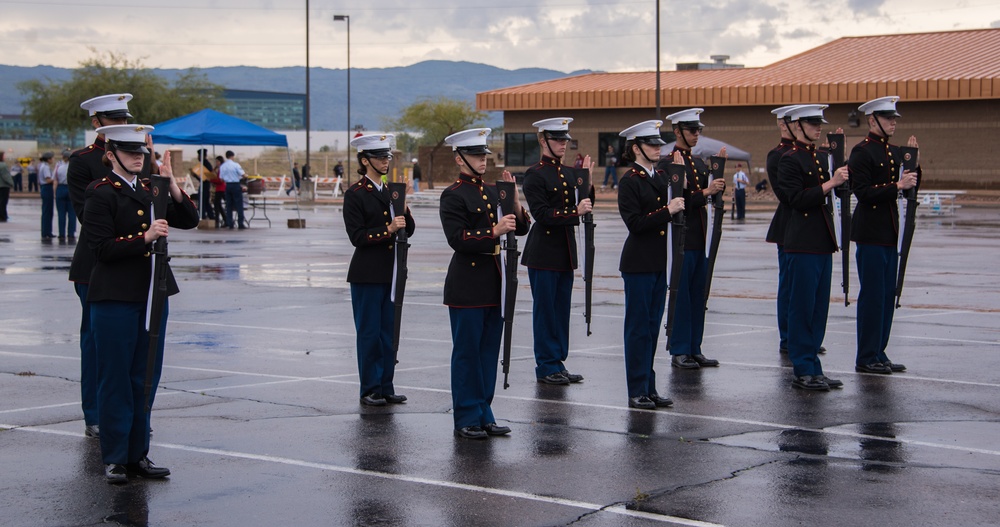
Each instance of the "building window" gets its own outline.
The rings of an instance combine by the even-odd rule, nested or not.
[[[505,136],[505,164],[508,166],[527,166],[535,164],[540,158],[540,146],[538,142],[536,133],[507,133]]]

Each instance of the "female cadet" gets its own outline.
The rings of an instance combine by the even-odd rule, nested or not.
[[[789,283],[788,330],[788,348],[794,374],[793,386],[801,389],[826,391],[833,387],[840,387],[844,383],[824,376],[818,353],[824,337],[829,305],[832,270],[832,255],[837,249],[830,204],[831,190],[847,181],[848,171],[846,166],[838,168],[831,177],[828,172],[828,159],[818,153],[814,143],[820,136],[824,122],[823,111],[828,105],[812,104],[795,107],[786,113],[785,120],[796,141],[781,158],[778,165],[777,190],[786,196],[790,208],[785,229],[783,248]]]
[[[677,291],[678,296],[672,333],[668,343],[672,366],[681,369],[699,369],[703,367],[716,367],[720,363],[716,360],[707,358],[701,351],[705,324],[706,304],[705,291],[707,276],[706,244],[708,221],[706,208],[707,197],[723,191],[726,183],[721,178],[708,182],[708,168],[701,158],[692,155],[692,150],[697,144],[704,124],[700,120],[701,108],[692,108],[669,115],[676,138],[674,155],[680,155],[684,163],[687,183],[685,191],[685,233],[684,256],[681,279]],[[724,146],[718,155],[725,157]]]
[[[151,245],[156,239],[168,235],[169,227],[191,229],[198,225],[198,211],[173,178],[168,155],[161,174],[171,180],[166,218],[154,218],[152,207],[153,192],[149,182],[138,177],[143,167],[144,155],[149,155],[145,136],[154,129],[145,125],[111,125],[96,130],[107,140],[104,160],[113,173],[94,181],[87,187],[84,227],[97,262],[92,272],[88,293],[97,358],[98,398],[101,451],[108,483],[125,483],[128,471],[145,478],[163,478],[171,473],[168,469],[155,466],[147,457],[149,446],[149,419],[144,392],[150,343],[146,317],[152,278]],[[163,317],[159,324],[159,340],[148,404],[152,405],[162,366],[164,338],[168,308],[164,300]],[[179,292],[168,266],[167,271],[167,295]]]
[[[360,401],[362,405],[383,406],[389,403],[402,403],[407,400],[406,396],[395,393],[393,385],[394,370],[396,357],[392,347],[395,313],[391,297],[394,275],[396,231],[403,228],[409,236],[413,234],[415,225],[409,211],[392,211],[388,188],[382,179],[388,171],[393,134],[360,136],[353,139],[350,144],[357,148],[358,172],[362,177],[345,192],[343,212],[345,227],[355,251],[350,264],[347,280],[351,285],[352,304],[357,336],[356,341],[360,379]]]
[[[667,271],[668,229],[672,215],[684,210],[684,200],[681,196],[669,200],[668,187],[661,172],[654,170],[663,144],[659,131],[662,121],[652,120],[634,125],[619,134],[627,139],[622,159],[631,163],[631,168],[620,180],[618,196],[619,211],[629,232],[622,250],[619,269],[623,277],[625,297],[624,348],[629,407],[645,409],[671,406],[673,401],[656,393],[653,362],[662,320],[667,290]]]
[[[440,215],[444,232],[448,242],[455,252],[450,263],[444,287],[444,304],[448,304],[453,342],[451,366],[451,383],[456,438],[484,439],[489,435],[509,434],[511,428],[497,424],[490,405],[495,392],[498,359],[504,322],[501,309],[501,290],[502,284],[500,238],[511,231],[521,236],[529,231],[530,219],[514,195],[515,211],[499,210],[499,195],[495,185],[485,184],[483,180],[487,166],[486,155],[491,153],[486,144],[490,128],[464,130],[449,136],[444,140],[453,150],[461,172],[457,181],[443,192],[440,199]],[[503,171],[504,181],[514,181],[509,172]]]

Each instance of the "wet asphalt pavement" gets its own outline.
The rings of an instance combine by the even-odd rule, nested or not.
[[[273,228],[256,219],[246,231],[174,231],[170,238],[171,262],[182,292],[171,299],[165,365],[153,415],[152,460],[174,472],[168,480],[106,485],[97,440],[84,438],[79,399],[79,304],[67,277],[73,246],[39,242],[36,201],[20,199],[10,203],[11,222],[0,225],[0,508],[3,525],[243,526],[248,525],[590,526],[997,525],[1000,521],[1000,210],[964,208],[954,218],[921,218],[888,353],[910,372],[883,376],[854,373],[855,306],[844,307],[837,257],[823,368],[846,386],[826,394],[792,390],[790,364],[778,352],[774,312],[777,266],[774,246],[763,242],[770,212],[751,211],[745,224],[727,223],[707,315],[705,354],[723,362],[717,370],[671,371],[666,351],[656,357],[660,394],[674,398],[675,408],[645,411],[627,409],[622,352],[623,292],[617,264],[625,229],[614,208],[598,210],[593,336],[584,336],[582,281],[577,278],[568,367],[587,379],[567,388],[534,382],[528,280],[522,267],[510,389],[498,391],[493,410],[513,434],[480,442],[454,439],[449,388],[450,331],[441,292],[450,254],[433,205],[417,205],[396,386],[410,401],[383,408],[359,407],[353,321],[346,272],[352,250],[336,205],[302,209],[308,229],[287,229],[295,210],[268,207]]]

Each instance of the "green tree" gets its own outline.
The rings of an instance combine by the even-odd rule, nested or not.
[[[477,125],[486,119],[487,113],[475,109],[472,103],[443,97],[421,100],[405,108],[399,118],[391,122],[392,128],[420,133],[419,144],[432,146],[429,164],[425,171],[428,188],[433,188],[433,158],[444,145],[444,139],[454,133]]]
[[[96,96],[112,93],[131,93],[135,98],[128,104],[138,123],[153,124],[206,108],[225,109],[221,86],[209,82],[206,76],[193,69],[182,72],[172,84],[143,65],[141,60],[131,60],[122,54],[111,52],[100,54],[92,48],[94,56],[82,61],[69,80],[62,82],[35,79],[18,83],[18,90],[27,97],[24,103],[24,116],[37,128],[60,132],[74,132],[90,124],[87,115],[79,106],[81,102]]]

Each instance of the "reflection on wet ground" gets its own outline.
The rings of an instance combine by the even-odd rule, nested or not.
[[[276,287],[303,287],[346,288],[346,263],[247,264],[222,263],[220,264],[194,265],[176,265],[172,267],[175,276],[188,279],[232,281],[239,280],[252,284]]]

